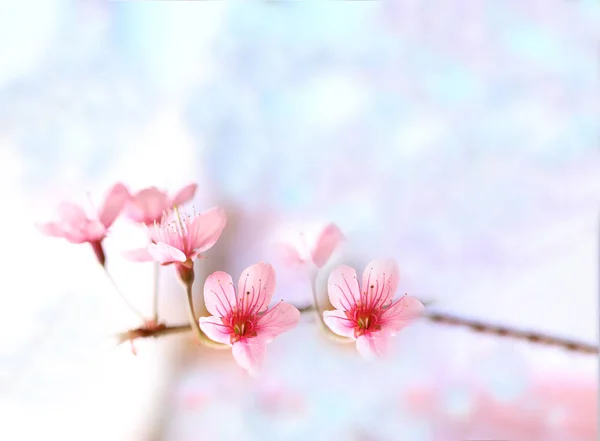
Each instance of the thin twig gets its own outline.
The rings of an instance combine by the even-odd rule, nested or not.
[[[102,266],[107,277],[110,282],[117,293],[129,308],[133,312],[137,315],[144,321],[147,319],[144,316],[127,298],[122,292],[119,288],[112,276],[109,272],[106,266]]]
[[[163,336],[187,332],[191,331],[191,327],[189,324],[181,325],[174,325],[158,324],[151,326],[145,324],[140,327],[123,332],[117,335],[118,343],[122,343],[139,338],[157,338]]]
[[[193,302],[192,287],[192,283],[185,283],[186,290],[186,294],[188,303],[188,309],[190,325],[199,339],[202,344],[209,347],[218,348],[226,348],[229,346],[219,343],[215,342],[206,336],[206,335],[201,329],[198,322],[198,318],[196,314]]]
[[[158,316],[158,309],[159,287],[159,282],[160,266],[158,262],[153,262],[153,302],[152,306],[153,316],[153,321],[158,322],[159,317]]]
[[[436,323],[454,326],[461,326],[466,327],[476,332],[527,341],[533,344],[543,344],[562,348],[568,351],[589,354],[598,354],[600,349],[596,346],[588,343],[575,341],[546,335],[534,332],[517,330],[508,327],[489,324],[478,321],[466,319],[442,313],[429,313],[422,317]],[[169,326],[165,325],[161,328],[152,330],[141,328],[135,329],[119,334],[119,341],[122,342],[135,338],[158,337],[165,335],[192,331],[191,325],[179,325]],[[298,309],[302,313],[314,312],[312,305]]]

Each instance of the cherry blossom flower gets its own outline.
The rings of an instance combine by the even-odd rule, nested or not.
[[[358,352],[367,360],[386,355],[389,338],[422,314],[425,306],[415,298],[405,295],[394,302],[393,298],[399,282],[399,269],[397,263],[391,259],[386,260],[374,260],[367,265],[362,276],[362,290],[355,269],[342,265],[333,270],[328,279],[328,293],[331,304],[337,309],[323,312],[323,317],[326,324],[334,333],[341,336],[355,339]]]
[[[156,261],[163,265],[176,264],[178,271],[181,272],[193,268],[193,261],[203,252],[211,248],[218,240],[226,224],[227,218],[223,208],[215,207],[203,213],[191,215],[180,213],[177,208],[166,213],[162,218],[160,224],[156,223],[154,229],[150,228],[149,232],[152,242],[147,247],[126,252],[124,256],[135,261]],[[189,280],[184,280],[189,284]]]
[[[302,232],[293,234],[285,240],[279,243],[280,253],[285,262],[291,265],[303,265],[307,263],[313,263],[317,268],[321,268],[329,259],[337,247],[344,237],[340,229],[335,224],[330,223],[317,231],[315,235]]]
[[[59,221],[37,224],[37,228],[45,235],[55,237],[62,237],[74,244],[91,243],[99,263],[104,266],[106,260],[102,246],[102,241],[106,236],[109,228],[118,216],[130,197],[128,190],[123,184],[117,182],[107,193],[103,202],[98,210],[94,214],[89,214],[80,206],[71,202],[64,202],[59,205],[58,209]]]
[[[132,220],[149,226],[153,225],[155,221],[159,223],[164,212],[176,206],[182,205],[192,199],[197,189],[197,184],[189,184],[181,189],[173,197],[169,197],[167,193],[155,187],[146,188],[132,195],[128,203],[125,208],[125,214]]]
[[[265,356],[267,344],[280,334],[294,328],[300,320],[300,311],[292,305],[282,301],[269,310],[268,306],[275,290],[276,278],[273,266],[261,262],[244,270],[239,280],[237,294],[230,275],[221,271],[211,274],[207,279],[204,286],[204,298],[207,309],[213,316],[200,318],[200,328],[211,340],[232,346],[232,354],[237,363],[252,375],[256,375],[260,369]]]

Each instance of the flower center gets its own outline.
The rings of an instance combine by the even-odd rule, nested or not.
[[[367,330],[369,328],[370,324],[370,316],[363,316],[358,318],[357,323],[358,327],[363,330]]]
[[[191,215],[184,213],[180,213],[179,208],[176,206],[165,212],[162,217],[160,223],[154,221],[155,235],[154,242],[164,242],[182,251],[188,256],[191,252],[190,226],[194,219]]]
[[[233,317],[229,324],[231,331],[231,335],[230,339],[232,344],[241,340],[245,338],[249,338],[256,337],[257,333],[254,327],[254,322],[251,318]]]
[[[355,329],[354,333],[356,338],[367,333],[374,332],[381,330],[380,319],[380,315],[378,311],[371,308],[366,308],[366,305],[359,303],[358,308],[352,312],[346,313],[348,317],[354,321],[355,325]]]
[[[365,313],[359,314],[356,321],[357,323],[357,327],[365,331],[370,330],[378,330],[382,327],[378,324],[379,319],[377,314],[370,312],[372,313]]]
[[[248,321],[245,322],[240,324],[235,324],[234,327],[234,333],[239,336],[241,336],[245,335],[246,329],[250,327],[250,325]]]

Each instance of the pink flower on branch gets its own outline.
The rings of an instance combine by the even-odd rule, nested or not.
[[[142,223],[149,226],[153,225],[155,221],[159,223],[164,212],[171,209],[176,206],[182,205],[189,201],[193,198],[197,188],[197,184],[189,184],[181,189],[172,197],[155,187],[146,188],[132,195],[128,203],[125,208],[125,213],[129,218],[135,222]]]
[[[279,247],[281,257],[290,265],[302,265],[312,262],[317,268],[321,268],[329,259],[344,237],[340,229],[335,224],[331,223],[318,230],[317,235],[307,234],[303,232],[291,235],[288,239],[280,242]]]
[[[258,263],[244,270],[239,280],[237,294],[234,287],[231,276],[224,272],[215,272],[208,277],[204,286],[204,298],[207,309],[213,316],[200,318],[200,328],[211,340],[232,346],[232,353],[237,363],[252,375],[258,374],[265,356],[266,345],[280,334],[294,328],[300,320],[300,312],[296,307],[282,301],[268,310],[275,288],[276,280],[275,272],[270,264]]]
[[[94,214],[89,214],[79,205],[69,202],[64,202],[59,205],[58,209],[59,221],[37,224],[37,228],[45,235],[55,237],[62,237],[74,244],[90,243],[101,265],[105,264],[105,257],[102,246],[102,241],[106,236],[109,228],[118,216],[130,197],[128,190],[123,184],[117,182],[108,192],[99,209]]]
[[[148,247],[126,252],[125,256],[134,261],[156,261],[163,265],[176,264],[177,268],[180,273],[193,268],[193,261],[203,252],[211,248],[218,240],[226,224],[227,218],[224,210],[216,206],[204,213],[191,215],[179,212],[177,208],[165,214],[162,218],[160,224],[156,224],[154,228],[150,228],[149,232],[152,243]],[[190,283],[189,279],[184,282]]]
[[[399,267],[393,259],[372,261],[366,267],[363,273],[361,286],[354,269],[344,265],[338,267],[330,274],[328,282],[328,293],[331,304],[337,309],[323,312],[323,317],[326,324],[333,332],[341,336],[355,339],[358,351],[366,359],[384,356],[387,352],[389,338],[423,314],[424,308],[423,304],[415,298],[405,295],[394,302],[393,298],[399,283]]]

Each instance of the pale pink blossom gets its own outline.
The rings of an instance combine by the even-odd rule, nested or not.
[[[424,309],[423,304],[415,298],[405,295],[394,302],[393,298],[398,286],[400,276],[397,263],[391,259],[371,261],[365,268],[360,285],[355,269],[342,265],[334,269],[328,280],[328,293],[331,304],[337,309],[323,312],[324,321],[333,332],[341,336],[355,339],[358,351],[366,359],[385,356],[390,338],[421,315]]]
[[[164,212],[171,209],[176,206],[182,205],[192,199],[197,189],[197,184],[189,184],[181,189],[172,197],[155,187],[151,187],[143,189],[136,193],[131,195],[129,202],[125,208],[125,213],[131,220],[148,225],[153,225],[155,221],[159,222]]]
[[[264,360],[267,344],[280,334],[294,328],[300,320],[300,312],[296,307],[282,301],[268,310],[275,288],[276,278],[273,266],[261,262],[246,269],[240,276],[237,293],[230,275],[224,272],[215,272],[208,277],[204,286],[204,297],[206,308],[213,316],[200,318],[200,327],[209,338],[217,342],[231,345],[234,358],[241,367],[253,375],[257,374]]]
[[[308,263],[313,263],[317,268],[321,268],[329,259],[337,247],[344,238],[343,233],[335,224],[331,223],[319,229],[313,235],[311,231],[307,232],[295,232],[279,242],[279,246],[280,254],[284,261],[290,265],[302,265]]]
[[[149,229],[150,238],[153,242],[146,247],[126,252],[125,256],[134,261],[156,261],[163,265],[176,264],[191,268],[195,259],[203,252],[211,248],[218,240],[226,224],[227,218],[224,210],[219,207],[215,207],[203,213],[191,215],[181,212],[176,208],[163,216],[160,223]]]
[[[87,242],[91,244],[100,263],[104,265],[105,259],[101,243],[106,236],[109,228],[117,218],[130,196],[126,187],[120,183],[116,183],[107,193],[101,206],[92,213],[87,213],[81,206],[71,202],[64,202],[59,205],[58,210],[59,220],[52,222],[37,224],[37,228],[45,235],[55,237],[62,237],[72,243],[78,244]]]

